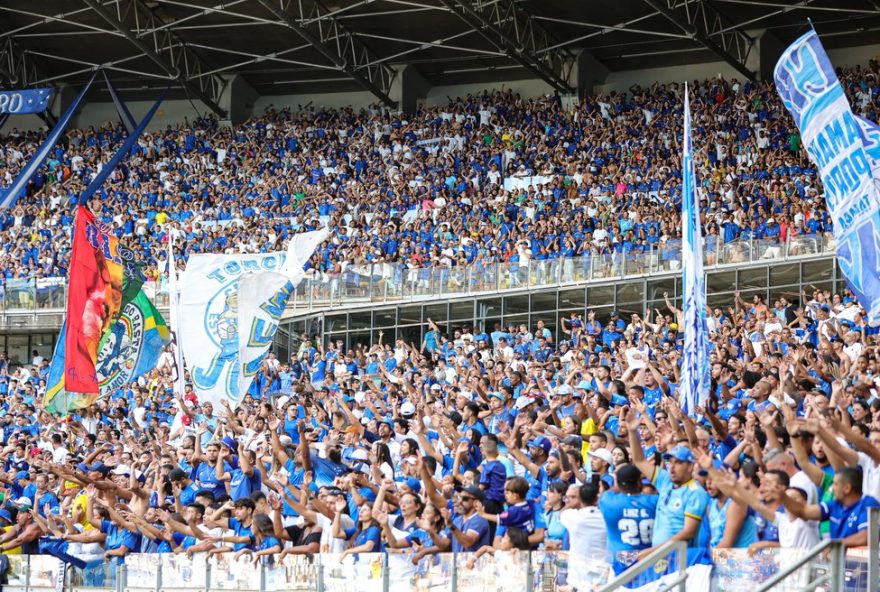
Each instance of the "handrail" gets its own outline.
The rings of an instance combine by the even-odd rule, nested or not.
[[[869,508],[868,515],[868,567],[867,571],[868,585],[867,592],[880,592],[880,507]]]
[[[832,553],[832,562],[827,574],[811,582],[804,587],[805,590],[811,590],[827,582],[831,584],[831,592],[842,592],[845,573],[845,557],[843,545],[840,541],[832,540],[825,540],[814,547],[805,555],[789,565],[780,568],[777,573],[757,588],[756,592],[768,592],[794,573],[811,562],[821,554],[830,549]]]
[[[600,589],[599,592],[612,592],[630,583],[656,564],[660,560],[677,551],[677,565],[678,576],[672,581],[663,589],[670,590],[677,585],[679,592],[685,592],[685,584],[687,577],[687,547],[685,541],[676,541],[670,540],[658,547],[647,556],[630,567],[617,577]]]

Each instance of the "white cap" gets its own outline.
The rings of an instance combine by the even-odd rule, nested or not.
[[[411,402],[406,402],[401,405],[400,411],[401,415],[406,416],[410,416],[415,414],[416,410],[415,406]]]
[[[565,384],[561,384],[563,385],[558,386],[556,390],[556,393],[562,395],[569,395],[573,393],[572,389],[569,385]]]
[[[595,451],[589,451],[588,454],[590,456],[597,457],[601,459],[610,465],[613,465],[613,458],[612,454],[607,448],[602,448]]]
[[[276,408],[280,409],[284,407],[289,401],[290,397],[286,395],[282,395],[276,399]]]
[[[121,464],[112,470],[113,475],[131,475],[131,470],[129,466],[124,464]]]
[[[353,460],[360,460],[364,461],[368,460],[368,455],[366,450],[359,448],[353,451],[350,457]]]
[[[519,410],[523,409],[534,402],[534,400],[527,396],[519,396],[516,400],[514,405],[515,409]]]
[[[357,391],[354,395],[355,402],[358,404],[362,404],[364,401],[366,397],[366,393],[363,391]]]

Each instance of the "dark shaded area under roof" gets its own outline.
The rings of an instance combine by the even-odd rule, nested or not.
[[[262,95],[360,91],[372,84],[382,91],[393,68],[409,63],[431,86],[533,78],[552,69],[553,58],[563,59],[585,50],[610,72],[717,61],[726,57],[728,62],[742,62],[750,49],[741,44],[765,29],[784,44],[806,31],[809,17],[829,49],[875,43],[880,25],[880,0],[546,0],[320,0],[143,0],[4,0],[0,5],[0,44],[4,52],[0,67],[2,86],[22,86],[15,67],[27,69],[26,85],[83,84],[97,65],[106,68],[126,98],[150,99],[175,78],[174,99],[212,92],[209,81],[237,73]],[[94,92],[98,100],[108,100],[103,83]]]

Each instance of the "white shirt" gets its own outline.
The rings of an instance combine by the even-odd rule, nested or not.
[[[862,452],[858,452],[858,462],[863,472],[863,485],[862,490],[864,495],[873,497],[880,500],[880,465],[876,465],[871,457]]]
[[[773,524],[777,527],[780,547],[784,549],[794,548],[801,549],[808,549],[813,547],[818,544],[820,539],[818,522],[814,521],[806,521],[800,518],[795,518],[789,515],[788,512],[778,512]]]
[[[348,540],[333,538],[332,533],[332,527],[333,521],[321,513],[316,513],[317,523],[322,529],[320,547],[321,553],[328,553],[339,554],[345,551],[348,547]],[[343,531],[354,527],[354,522],[350,516],[343,514],[340,518],[340,525]]]
[[[607,534],[605,522],[598,507],[593,506],[583,508],[562,510],[560,514],[560,521],[569,533],[570,547],[570,558],[589,558],[604,557],[607,552]]]
[[[806,502],[810,505],[818,504],[818,491],[816,486],[806,473],[803,471],[798,471],[795,475],[790,478],[790,487],[796,487],[801,489],[806,492],[808,498]]]

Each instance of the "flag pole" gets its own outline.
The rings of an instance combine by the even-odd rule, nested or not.
[[[168,271],[169,303],[170,313],[169,317],[172,353],[174,357],[175,376],[175,390],[178,397],[183,397],[185,393],[185,386],[184,367],[180,333],[179,328],[179,293],[177,283],[178,279],[174,253],[174,230],[169,223],[167,252],[168,260]]]

